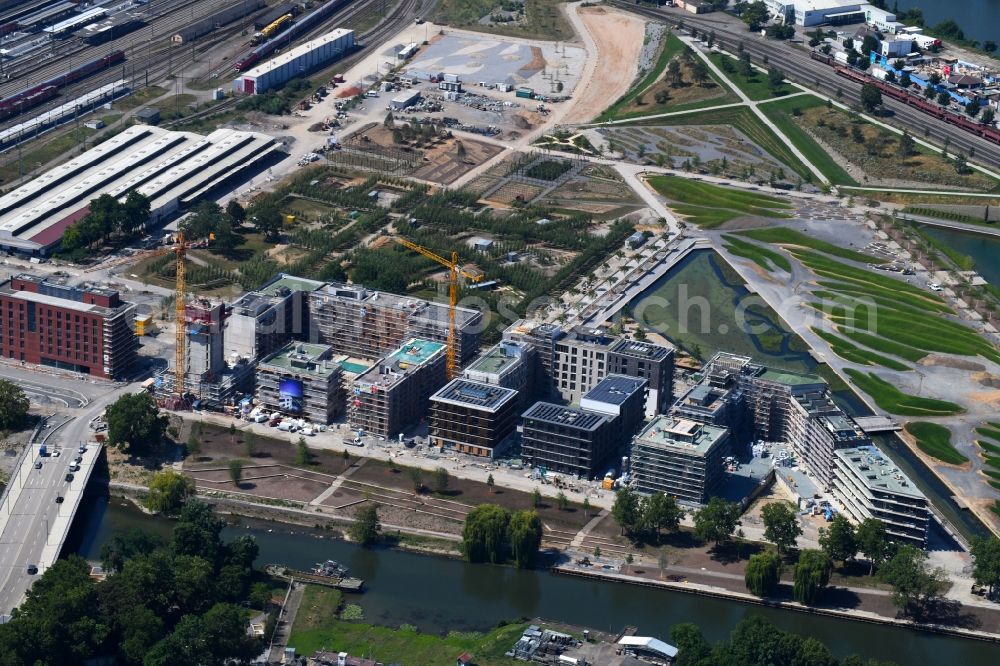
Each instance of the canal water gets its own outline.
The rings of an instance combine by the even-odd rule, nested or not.
[[[974,269],[984,280],[1000,289],[1000,237],[925,225],[921,225],[920,230],[936,240],[973,259],[975,263]]]
[[[891,659],[901,666],[996,663],[997,645],[885,626],[817,616],[670,591],[487,565],[472,565],[459,560],[380,549],[365,549],[331,538],[322,531],[254,521],[227,527],[223,536],[228,539],[243,534],[253,534],[261,548],[257,566],[274,562],[304,569],[329,558],[342,562],[366,582],[366,592],[357,598],[368,622],[395,627],[408,622],[425,632],[484,631],[503,620],[537,617],[614,632],[629,624],[638,627],[639,633],[667,638],[672,625],[683,622],[697,623],[711,642],[724,638],[741,619],[754,612],[765,616],[781,628],[818,639],[840,657],[855,652],[867,658]],[[137,527],[169,535],[171,521],[150,517],[119,500],[91,496],[82,507],[66,550],[94,560],[99,559],[101,546],[116,531]]]
[[[944,0],[897,0],[898,8],[902,10],[917,8],[922,9],[925,22],[930,27],[948,19],[953,19],[963,30],[966,38],[982,41],[991,39],[1000,43],[1000,0],[962,0],[958,2],[948,2]],[[893,3],[889,2],[887,7],[892,8]]]

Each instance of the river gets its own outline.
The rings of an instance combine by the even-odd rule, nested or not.
[[[898,0],[898,6],[900,10],[915,8],[922,9],[926,25],[931,26],[948,19],[953,19],[963,30],[967,39],[1000,41],[997,36],[1000,31],[1000,0],[963,0],[959,2],[946,2],[942,0]],[[892,1],[887,3],[891,10]]]
[[[671,626],[681,622],[696,622],[711,642],[725,637],[748,613],[761,613],[783,629],[814,637],[827,645],[838,657],[857,652],[868,658],[891,659],[901,666],[995,663],[997,645],[952,637],[932,635],[905,629],[816,616],[669,591],[486,565],[473,565],[457,560],[383,549],[367,550],[329,537],[321,531],[266,523],[227,526],[224,536],[228,539],[241,534],[253,534],[261,547],[258,564],[275,563],[307,568],[316,562],[333,558],[347,565],[353,574],[366,579],[367,591],[358,598],[369,622],[393,627],[407,622],[426,632],[487,629],[504,619],[538,617],[614,632],[629,624],[639,628],[639,632],[667,638]],[[121,501],[91,496],[82,507],[66,550],[98,560],[101,546],[115,531],[137,527],[168,535],[172,525],[167,520],[149,517]]]
[[[972,258],[975,263],[974,270],[989,283],[1000,289],[1000,237],[926,225],[921,225],[921,231],[964,255]]]

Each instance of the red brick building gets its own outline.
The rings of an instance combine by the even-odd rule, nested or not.
[[[68,370],[103,378],[117,378],[129,372],[136,362],[139,343],[131,327],[135,314],[135,305],[121,300],[118,291],[98,288],[87,285],[71,286],[30,274],[19,274],[0,284],[0,353],[4,358]]]

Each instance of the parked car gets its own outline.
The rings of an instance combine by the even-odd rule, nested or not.
[[[35,575],[38,573],[38,569],[36,565],[30,563],[27,567],[27,573],[30,575]]]

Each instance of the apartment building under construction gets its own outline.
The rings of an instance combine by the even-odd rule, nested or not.
[[[448,305],[369,289],[362,286],[339,283],[330,283],[310,292],[308,297],[311,337],[313,341],[332,346],[334,353],[365,359],[380,359],[409,339],[416,338],[432,342],[447,343],[449,327]],[[479,343],[479,327],[483,316],[480,311],[456,307],[456,358],[462,366],[477,356]]]
[[[445,383],[445,344],[416,338],[412,338],[352,380],[348,400],[348,418],[351,428],[372,435],[395,437],[426,415],[430,396]]]
[[[518,391],[503,387],[457,377],[430,397],[430,419],[429,436],[431,445],[472,455],[491,458],[503,453],[510,444],[515,432],[519,413]]]

